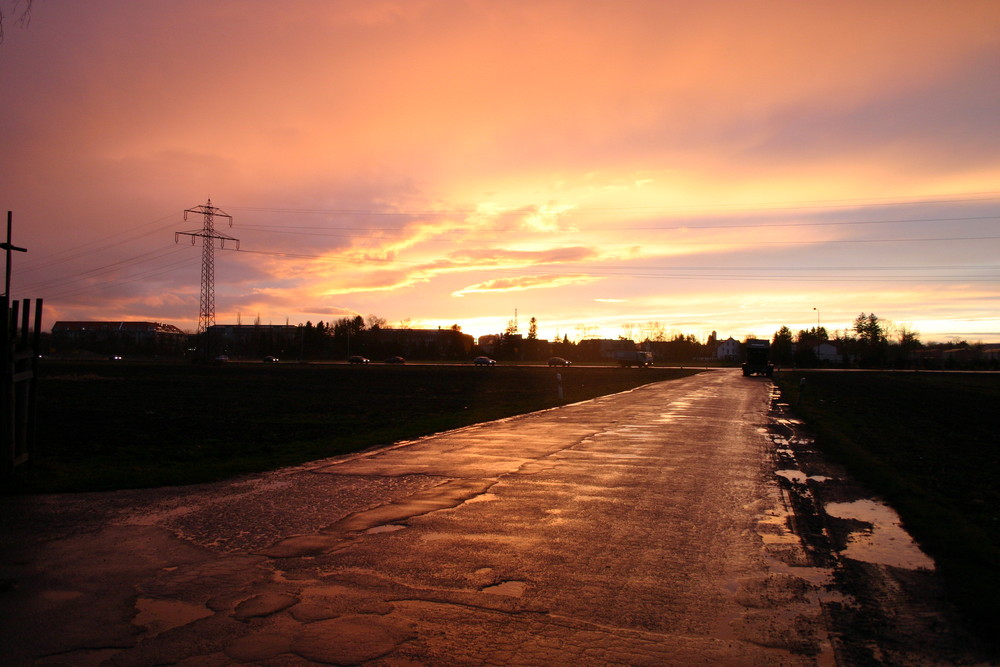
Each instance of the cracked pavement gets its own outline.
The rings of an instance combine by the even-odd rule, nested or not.
[[[4,542],[0,549],[0,620],[7,629],[0,646],[7,665],[71,665],[262,665],[675,664],[806,665],[835,663],[818,592],[823,585],[789,525],[767,428],[771,383],[725,371],[707,373],[529,415],[481,424],[385,448],[217,484],[120,492],[2,499]]]

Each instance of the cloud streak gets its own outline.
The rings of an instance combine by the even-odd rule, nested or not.
[[[510,292],[516,292],[528,290],[555,288],[571,284],[580,285],[596,281],[598,278],[591,276],[575,274],[555,275],[521,276],[488,280],[477,284],[471,285],[452,293],[455,297],[463,297],[470,294],[481,293]]]

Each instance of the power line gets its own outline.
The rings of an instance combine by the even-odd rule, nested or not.
[[[986,240],[999,240],[1000,236],[987,236],[949,237],[895,238],[860,239],[804,240],[762,241],[747,241],[740,239],[736,239],[724,241],[664,241],[660,242],[647,240],[624,242],[594,242],[582,244],[587,247],[620,246],[630,247],[635,246],[754,246],[767,245],[815,245],[869,243],[903,243],[977,241]],[[252,252],[260,254],[268,254],[283,255],[291,257],[313,257],[322,258],[322,256],[262,251],[243,250],[242,252]],[[512,245],[552,245],[551,242],[527,242],[515,241]]]
[[[736,210],[741,211],[772,210],[775,206],[785,210],[800,208],[850,208],[868,206],[914,205],[992,201],[1000,199],[1000,191],[984,191],[984,192],[897,196],[874,198],[857,198],[763,202],[740,204],[731,203],[684,205],[662,205],[622,207],[581,207],[571,208],[553,214],[559,215],[570,214],[672,211],[703,211]],[[523,214],[530,211],[530,207],[509,208],[494,212],[477,209],[418,209],[414,210],[359,208],[284,208],[247,206],[230,208],[239,211],[308,214],[336,214],[386,216],[462,215],[512,215]]]
[[[871,225],[934,222],[963,222],[993,220],[999,220],[999,216],[965,216],[961,217],[912,218],[885,220],[827,221],[780,223],[755,223],[663,226],[593,227],[558,230],[546,230],[546,234],[574,234],[591,232],[664,231],[684,231],[708,229],[741,229]],[[297,234],[309,236],[325,236],[347,238],[364,238],[379,239],[387,237],[380,235],[339,234],[332,231],[395,232],[412,232],[412,229],[405,227],[332,227],[257,225],[249,224],[242,228],[282,234]],[[479,234],[490,231],[506,233],[526,233],[534,230],[484,230],[471,228],[465,231]],[[453,233],[454,229],[437,230],[439,234]],[[293,230],[323,230],[324,233],[292,231]],[[425,239],[420,242],[448,242]]]
[[[784,270],[911,270],[919,269],[934,270],[982,269],[1000,269],[998,265],[910,265],[897,267],[883,266],[841,266],[780,267]],[[360,259],[356,257],[332,257],[328,255],[323,255],[244,249],[238,251],[242,254],[256,254],[301,259],[315,259],[338,263],[356,264]],[[669,267],[673,270],[772,270],[775,267],[741,267],[710,265],[704,266],[685,266]],[[427,261],[374,258],[364,258],[364,261],[376,263],[414,265],[428,265]],[[552,261],[548,264],[566,264],[575,262]],[[658,267],[640,267],[633,267],[642,269]],[[471,266],[469,270],[480,270]],[[457,265],[456,268],[461,268],[465,265]]]
[[[984,276],[952,277],[935,275],[887,276],[846,276],[815,277],[803,276],[798,272],[811,271],[832,271],[840,274],[855,271],[900,271],[977,270],[1000,271],[1000,266],[988,265],[957,266],[953,265],[926,265],[891,267],[843,266],[780,267],[779,271],[788,272],[788,275],[761,276],[736,274],[720,275],[692,273],[698,271],[775,271],[776,267],[683,266],[679,267],[661,267],[639,266],[619,271],[612,269],[595,269],[574,264],[574,268],[567,269],[575,275],[594,277],[648,278],[666,278],[682,280],[712,279],[727,280],[778,280],[839,281],[860,282],[872,280],[903,282],[996,282],[998,276]],[[435,266],[425,262],[374,259],[369,261],[393,265],[402,264],[433,271],[447,271],[451,270],[472,272],[488,270],[495,273],[519,275],[544,275],[554,273],[552,268],[545,269],[529,267],[503,268],[456,264],[449,266]],[[313,259],[352,264],[358,260],[349,258],[338,259],[317,255],[243,249],[239,252],[303,259]],[[549,266],[564,263],[548,262]],[[673,272],[686,272],[675,276]],[[659,271],[671,273],[653,273]]]
[[[140,262],[145,263],[149,260],[158,259],[175,253],[179,250],[171,246],[167,248],[161,248],[122,260],[117,261],[74,274],[71,278],[52,278],[32,283],[20,289],[24,291],[37,292],[60,286],[70,280],[83,280],[104,273],[108,273]]]
[[[181,268],[190,268],[190,261],[186,258],[176,262],[140,273],[124,278],[112,280],[97,284],[75,285],[66,291],[53,293],[47,298],[65,298],[84,293],[88,293],[98,290],[130,284],[178,271]]]
[[[173,225],[161,225],[151,230],[140,233],[135,232],[168,219],[175,219],[173,215],[159,218],[150,222],[142,224],[129,232],[101,238],[81,245],[37,257],[31,265],[18,271],[20,275],[29,274],[57,264],[62,264],[96,252],[102,252],[110,248],[151,236],[160,234],[165,229]],[[99,246],[91,250],[84,250],[89,246]],[[108,242],[116,237],[118,241]]]

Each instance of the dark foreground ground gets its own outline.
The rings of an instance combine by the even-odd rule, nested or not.
[[[996,483],[1000,467],[1000,432],[997,427],[996,407],[1000,402],[1000,374],[787,371],[776,377],[784,398],[816,437],[816,445],[827,457],[843,465],[858,480],[883,498],[898,512],[906,528],[934,560],[950,595],[982,637],[1000,647],[995,629],[1000,628],[1000,486]]]
[[[222,367],[117,363],[63,364],[44,364],[38,435],[46,455],[30,476],[7,488],[15,492],[82,491],[204,482],[306,462],[485,421],[561,405],[695,372],[681,369],[651,369],[435,366],[230,365]],[[898,510],[907,529],[934,559],[951,597],[983,638],[995,645],[1000,593],[1000,502],[996,480],[1000,464],[1000,443],[994,414],[1000,399],[1000,374],[785,371],[775,378],[793,413],[804,420],[819,449]],[[557,373],[562,379],[563,399],[559,399]]]
[[[775,474],[770,424],[771,382],[730,371],[709,372],[519,417],[483,423],[388,447],[222,482],[181,487],[0,498],[0,529],[10,536],[0,547],[0,627],[17,629],[0,635],[0,663],[15,665],[201,666],[251,664],[267,667],[327,664],[456,666],[479,665],[676,665],[805,666],[840,664],[967,664],[977,656],[952,642],[880,643],[883,634],[841,634],[828,614],[856,600],[852,591],[831,590],[834,572],[805,558],[799,537],[788,530],[790,516]],[[946,623],[929,632],[940,642],[956,635]],[[910,609],[892,604],[893,621]]]
[[[114,362],[42,362],[37,441],[44,456],[30,474],[13,484],[14,492],[61,492],[138,488],[214,481],[245,473],[264,471],[414,438],[467,425],[558,406],[694,373],[690,370],[652,368],[630,369],[591,367],[549,368],[536,366],[479,368],[468,365],[355,366],[323,364],[228,364],[224,366]]]

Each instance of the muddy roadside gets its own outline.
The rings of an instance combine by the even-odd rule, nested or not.
[[[813,567],[827,569],[830,574],[822,602],[838,664],[857,665],[907,664],[936,665],[993,664],[998,657],[995,650],[968,630],[945,591],[932,559],[922,552],[900,524],[899,518],[889,506],[819,451],[808,429],[774,390],[768,434],[774,444],[776,474],[792,513],[791,520]]]

